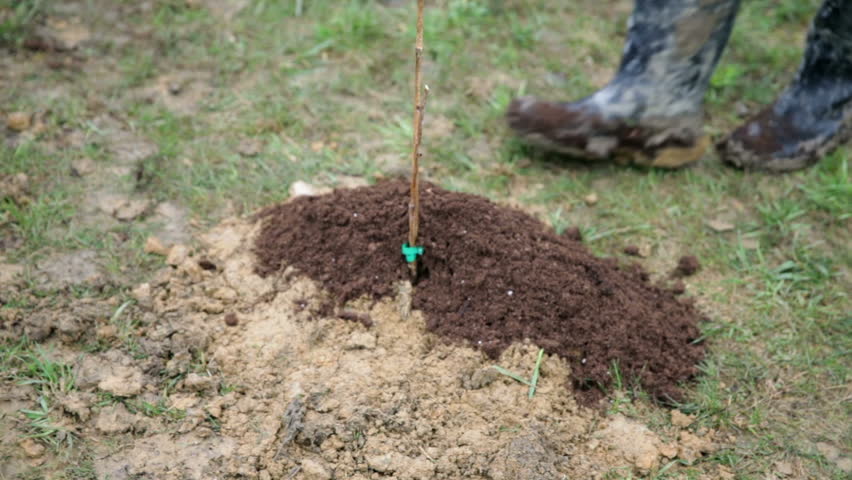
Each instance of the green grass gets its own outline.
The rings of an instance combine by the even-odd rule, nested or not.
[[[24,339],[17,342],[8,342],[0,345],[0,374],[12,380],[21,385],[31,385],[43,395],[48,396],[60,393],[65,393],[74,390],[74,376],[72,367],[64,362],[55,360],[51,354],[42,347]]]
[[[14,201],[7,199],[0,202],[0,213],[6,221],[11,223],[16,233],[21,235],[29,248],[36,249],[55,244],[55,238],[51,235],[55,230],[68,222],[73,212],[73,208],[68,202],[68,198],[64,192],[52,192],[39,197],[38,199],[27,205],[19,205]]]
[[[70,480],[99,480],[93,460],[91,458],[83,457],[67,468],[65,470],[60,478]]]
[[[356,50],[368,47],[385,38],[382,22],[384,15],[368,7],[369,2],[350,0],[331,10],[327,21],[316,25],[315,40],[323,51],[327,49],[334,51]]]
[[[431,89],[426,119],[442,117],[454,128],[446,137],[424,137],[424,168],[432,180],[445,187],[527,206],[559,232],[577,225],[594,253],[616,257],[628,243],[651,246],[652,257],[641,261],[660,275],[668,272],[680,254],[693,253],[701,259],[703,270],[689,281],[689,290],[709,318],[702,328],[710,350],[681,410],[698,416],[698,425],[733,434],[739,439],[696,466],[666,465],[646,478],[697,478],[719,464],[731,468],[740,480],[765,478],[779,459],[793,459],[818,478],[844,478],[812,445],[823,440],[848,450],[852,442],[848,427],[848,352],[852,349],[848,233],[852,216],[852,186],[848,174],[850,147],[842,147],[809,170],[780,177],[727,169],[713,153],[695,168],[666,172],[578,162],[527,148],[507,134],[502,113],[512,97],[525,93],[565,100],[587,95],[608,80],[620,57],[630,2],[470,0],[438,0],[427,9],[425,81]],[[53,251],[87,248],[102,252],[110,273],[117,278],[143,278],[161,262],[140,252],[154,226],[144,221],[107,227],[84,225],[80,206],[88,184],[67,174],[71,161],[88,156],[103,170],[115,161],[96,126],[98,117],[111,114],[126,129],[156,144],[159,154],[140,161],[132,175],[112,179],[114,187],[187,207],[200,229],[226,216],[247,213],[286,197],[289,185],[298,180],[334,185],[347,175],[376,179],[388,165],[405,164],[411,135],[414,2],[392,9],[375,0],[305,1],[298,12],[295,1],[254,0],[225,22],[216,12],[177,1],[156,2],[152,10],[132,9],[124,20],[138,34],[131,43],[112,37],[95,1],[83,12],[94,28],[107,32],[106,39],[86,47],[87,69],[79,73],[53,72],[35,59],[21,60],[22,77],[0,93],[2,110],[47,111],[47,132],[14,148],[0,144],[0,176],[24,172],[31,178],[30,202],[0,199],[0,237],[19,236],[25,245],[6,254],[5,262],[29,262]],[[742,13],[707,94],[707,132],[719,137],[741,122],[734,105],[741,101],[753,111],[774,99],[798,69],[805,33],[819,0],[755,0],[743,3]],[[31,344],[0,346],[0,373],[6,381],[30,380],[47,400],[47,407],[33,406],[33,421],[51,417],[50,392],[72,387],[61,367],[48,363]],[[212,91],[193,115],[184,115],[131,94],[177,72],[206,72]],[[668,421],[627,378],[622,380],[613,410],[657,427]],[[0,47],[14,46],[49,7],[45,2],[15,2],[15,17],[3,16]],[[134,353],[134,318],[126,309],[113,319],[124,346]],[[156,403],[127,406],[153,417],[179,415]],[[730,216],[734,231],[718,234],[706,228],[707,219]],[[13,306],[29,309],[58,292],[38,292],[37,298],[15,299]],[[56,148],[68,130],[83,132],[83,144]],[[246,139],[260,143],[257,156],[245,156],[238,150]],[[193,369],[203,373],[206,359],[196,357]],[[593,192],[600,200],[588,207],[583,199]],[[610,478],[637,478],[619,470]]]
[[[797,187],[803,192],[811,210],[817,210],[826,214],[827,221],[840,223],[852,217],[852,182],[848,174],[848,152],[844,149],[832,154],[824,159],[813,174],[809,175],[806,181]]]
[[[47,154],[34,142],[26,142],[15,148],[0,147],[0,176],[26,174],[28,187],[21,196],[0,197],[0,232],[13,236],[21,237],[24,244],[21,254],[35,251],[47,247],[65,247],[69,245],[66,227],[76,210],[72,196],[74,192],[74,187],[62,183],[55,173],[69,167],[67,158],[60,155],[53,156]]]
[[[681,465],[688,465],[684,462],[679,460],[672,460],[658,468],[651,476],[638,476],[628,468],[615,468],[611,470],[604,475],[604,480],[637,480],[641,478],[646,478],[652,480],[678,479],[687,480],[698,480],[700,473],[697,469],[688,468],[679,470],[672,468]]]
[[[55,412],[52,403],[56,396],[75,390],[73,368],[66,363],[56,360],[43,348],[24,339],[14,343],[0,343],[0,379],[26,386],[32,386],[38,394],[36,405],[30,408],[19,410],[24,419],[24,428],[26,436],[35,439],[56,450],[66,452],[73,448],[77,439],[76,434],[61,423],[59,414]]]
[[[27,436],[40,441],[56,449],[73,449],[76,438],[76,434],[64,427],[59,425],[52,414],[52,409],[49,405],[48,401],[44,396],[40,396],[38,400],[38,407],[34,409],[23,409],[20,411],[24,416],[27,422],[25,427],[28,432]]]
[[[0,48],[10,48],[18,47],[24,40],[35,22],[43,13],[45,1],[40,0],[0,0]]]
[[[94,405],[98,408],[102,408],[119,403],[122,403],[130,413],[136,413],[141,414],[147,417],[162,417],[171,422],[175,422],[183,419],[186,415],[186,411],[168,406],[166,398],[160,398],[155,402],[151,402],[137,398],[124,398],[118,397],[106,392],[100,392],[98,395],[98,402]]]

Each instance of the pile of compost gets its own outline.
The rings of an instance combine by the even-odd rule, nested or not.
[[[528,339],[550,353],[559,355],[571,361],[573,387],[591,401],[614,382],[613,373],[617,368],[625,382],[638,382],[650,395],[664,400],[681,398],[679,385],[693,376],[704,353],[697,324],[703,318],[690,302],[679,300],[673,291],[650,283],[648,275],[636,265],[622,266],[612,259],[599,258],[590,253],[576,235],[557,235],[551,228],[523,212],[500,206],[478,196],[447,191],[430,184],[423,184],[420,242],[425,248],[420,276],[413,293],[413,307],[424,312],[428,330],[451,340],[465,340],[494,359],[512,343]],[[372,186],[334,192],[324,196],[300,197],[260,212],[262,224],[254,246],[257,273],[265,277],[291,266],[324,286],[338,305],[365,295],[376,299],[394,294],[397,282],[410,276],[400,250],[408,231],[408,184],[403,181],[388,181]]]

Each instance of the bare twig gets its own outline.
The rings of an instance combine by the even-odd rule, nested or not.
[[[415,130],[412,160],[411,199],[409,207],[409,220],[410,224],[409,241],[409,245],[415,246],[418,237],[419,231],[420,201],[419,203],[419,161],[422,156],[420,152],[420,148],[422,137],[423,112],[428,96],[429,88],[427,84],[423,89],[422,102],[416,109],[415,120]]]
[[[422,130],[423,116],[428,95],[428,86],[422,88],[422,79],[421,66],[424,47],[423,34],[424,0],[418,0],[417,9],[417,20],[415,50],[414,104],[415,104],[413,125],[414,129],[413,136],[412,167],[410,197],[408,212],[409,216],[409,232],[408,245],[412,247],[416,246],[419,232],[420,208],[419,161],[421,156],[420,147],[422,136]],[[416,260],[409,263],[413,279],[416,278],[417,264]]]

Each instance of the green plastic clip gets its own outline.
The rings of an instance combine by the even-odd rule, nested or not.
[[[418,256],[422,255],[424,252],[424,247],[418,246],[409,247],[407,243],[402,244],[402,253],[405,257],[407,262],[410,263],[415,262]]]

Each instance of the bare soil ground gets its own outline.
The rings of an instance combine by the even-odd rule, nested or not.
[[[243,478],[362,479],[384,477],[407,479],[458,478],[519,479],[598,478],[619,466],[645,473],[675,459],[691,462],[713,451],[726,439],[709,430],[689,432],[690,418],[658,433],[619,414],[606,419],[598,411],[580,407],[564,384],[571,371],[564,360],[550,354],[543,360],[537,394],[529,400],[526,387],[496,372],[493,361],[478,350],[449,343],[425,332],[422,315],[416,311],[404,318],[405,294],[368,307],[369,301],[354,302],[346,311],[369,317],[371,325],[317,315],[324,295],[311,281],[291,274],[257,277],[250,249],[259,225],[232,218],[202,236],[199,247],[190,251],[173,250],[166,268],[132,290],[136,303],[120,313],[137,319],[133,325],[134,349],[127,348],[107,319],[117,306],[110,302],[77,303],[45,311],[35,319],[4,310],[3,331],[17,337],[26,332],[52,346],[52,356],[73,365],[76,390],[59,394],[56,408],[62,429],[91,445],[92,468],[98,478],[124,479]],[[0,398],[5,431],[2,447],[7,454],[3,475],[12,479],[32,465],[51,461],[53,454],[24,437],[14,414],[39,394],[31,385],[6,389]],[[526,372],[535,362],[536,346],[516,343],[502,354],[497,363],[515,372]],[[77,342],[102,344],[95,354],[79,357],[71,346]],[[154,417],[146,415],[146,404],[160,407],[164,413]]]

